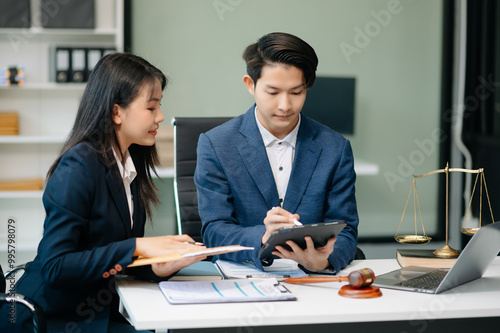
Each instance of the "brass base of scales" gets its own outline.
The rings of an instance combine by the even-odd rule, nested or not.
[[[449,223],[448,219],[449,193],[449,172],[457,172],[477,174],[464,221],[461,230],[462,233],[472,236],[478,231],[481,226],[481,216],[482,206],[483,184],[486,195],[493,224],[495,220],[494,220],[484,174],[484,169],[473,170],[457,168],[449,168],[448,163],[445,168],[433,171],[420,175],[413,175],[412,185],[410,191],[396,235],[394,236],[395,240],[401,243],[414,244],[421,244],[428,243],[432,238],[426,235],[421,212],[416,183],[416,178],[421,178],[440,173],[445,173],[446,177],[446,241],[445,246],[433,252],[434,256],[442,258],[456,258],[461,253],[448,245],[448,233]],[[399,231],[401,227],[410,198],[413,192],[415,223],[415,235],[399,235]],[[470,209],[475,190],[478,182],[480,178],[480,198],[479,221],[479,226],[470,228],[465,226]],[[417,232],[417,211],[416,206],[418,210],[422,227],[423,235],[419,235]]]

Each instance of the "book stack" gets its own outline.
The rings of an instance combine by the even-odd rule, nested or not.
[[[0,135],[18,135],[19,133],[19,117],[18,113],[14,112],[1,112],[0,115]]]
[[[415,266],[435,268],[451,268],[455,262],[457,258],[443,258],[437,257],[433,254],[434,250],[430,249],[417,250],[413,249],[398,249],[396,258],[401,267]]]
[[[35,191],[43,189],[43,178],[34,178],[32,179],[7,180],[0,181],[0,191]]]

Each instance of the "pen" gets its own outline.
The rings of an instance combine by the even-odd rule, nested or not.
[[[297,226],[301,226],[303,224],[296,219],[293,219],[294,224]]]
[[[185,242],[183,243],[194,245],[203,246],[204,244],[200,242]]]
[[[251,279],[268,278],[285,279],[290,278],[290,275],[286,274],[287,275],[283,275],[265,274],[256,274],[252,275],[247,275],[246,278]]]

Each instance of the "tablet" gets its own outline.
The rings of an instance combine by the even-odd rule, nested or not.
[[[303,249],[307,248],[304,238],[306,236],[311,236],[316,248],[326,245],[329,239],[338,235],[346,225],[346,221],[333,221],[331,222],[327,222],[297,226],[293,226],[280,228],[277,232],[273,233],[266,243],[261,248],[259,251],[259,257],[261,260],[270,259],[277,259],[278,257],[272,254],[276,245],[280,245],[291,252],[291,248],[285,243],[288,240],[292,240]]]

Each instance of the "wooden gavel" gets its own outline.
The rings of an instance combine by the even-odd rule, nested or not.
[[[373,271],[369,268],[362,268],[364,269],[353,271],[347,276],[340,277],[334,276],[323,276],[311,277],[289,278],[282,281],[284,282],[294,284],[316,283],[323,282],[337,282],[348,281],[350,286],[356,289],[366,287],[372,284],[375,279],[375,275]]]

